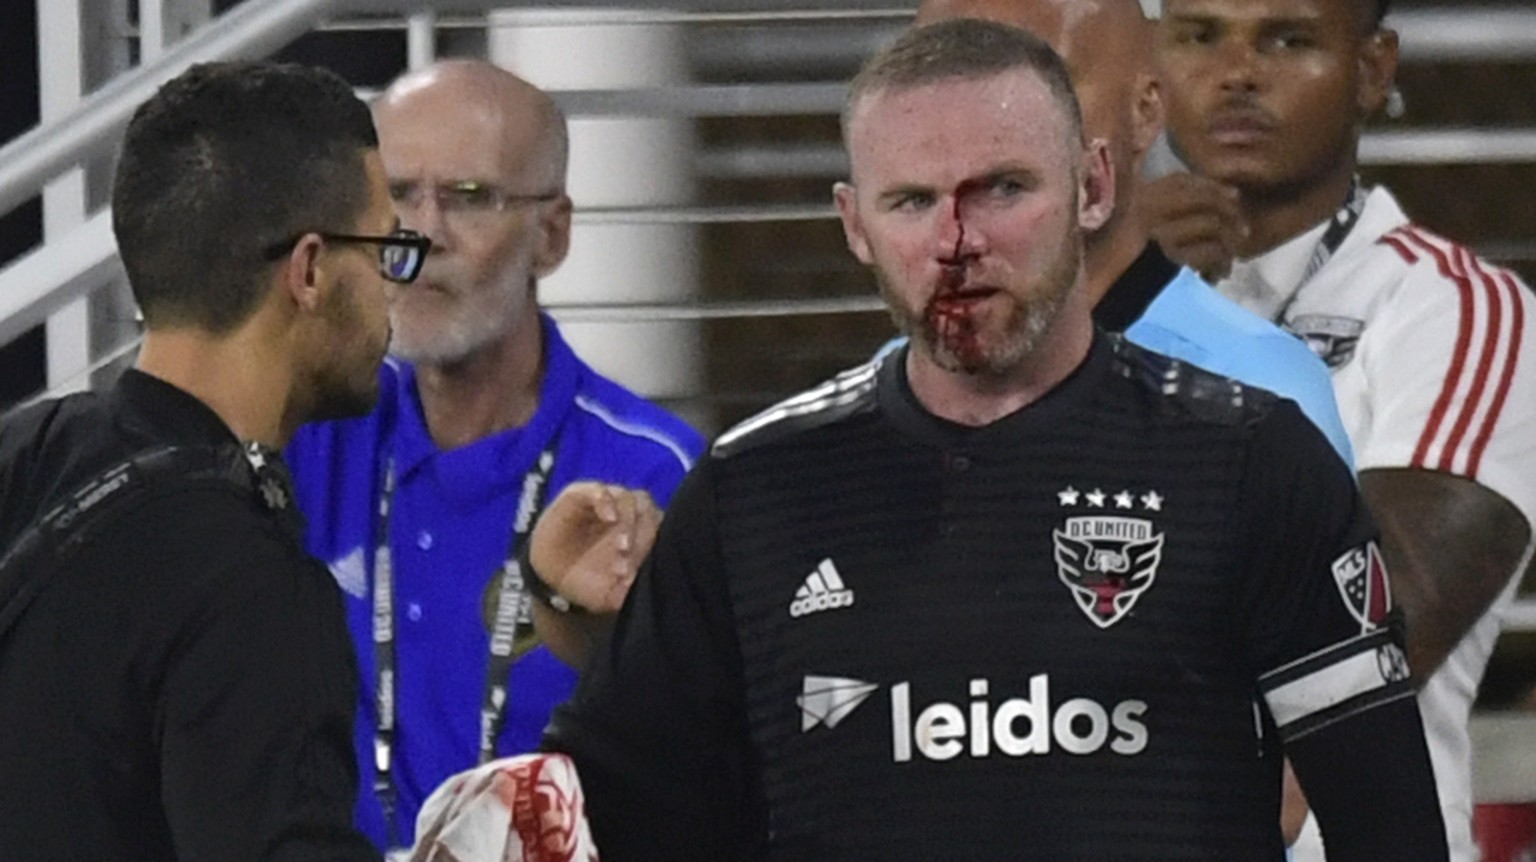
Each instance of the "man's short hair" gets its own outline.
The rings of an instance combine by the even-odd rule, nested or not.
[[[148,326],[189,326],[224,334],[245,320],[263,299],[270,264],[263,251],[309,231],[351,231],[368,203],[368,185],[363,153],[379,145],[369,111],[344,79],[319,68],[264,62],[198,64],[165,85],[133,114],[122,145],[113,188],[113,228],[134,295]]]
[[[1022,68],[1032,70],[1039,76],[1071,122],[1074,140],[1082,137],[1082,114],[1070,76],[1063,61],[1048,44],[1024,29],[986,20],[958,18],[910,29],[893,44],[870,59],[851,82],[842,115],[845,142],[853,109],[867,95],[878,91],[907,89],[952,80],[980,80]]]
[[[1391,0],[1375,0],[1373,7],[1374,19],[1373,24],[1379,28],[1383,21],[1390,10]]]

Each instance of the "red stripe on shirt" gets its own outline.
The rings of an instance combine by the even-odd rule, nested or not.
[[[1511,302],[1511,337],[1492,404],[1472,447],[1468,465],[1468,478],[1475,478],[1483,455],[1503,409],[1518,362],[1520,348],[1523,336],[1524,318],[1524,307],[1518,286],[1507,271],[1499,270],[1498,274],[1500,282]]]
[[[1455,457],[1477,412],[1494,365],[1496,348],[1502,320],[1502,305],[1497,284],[1493,280],[1476,268],[1476,263],[1468,250],[1460,245],[1452,247],[1460,269],[1474,290],[1480,285],[1488,303],[1487,325],[1470,388],[1463,402],[1451,434],[1442,450],[1438,469],[1445,472],[1456,472],[1454,468]],[[1467,476],[1472,479],[1472,470],[1467,470]]]
[[[1418,263],[1419,256],[1409,247],[1407,241],[1400,235],[1403,229],[1399,228],[1381,237],[1378,241],[1386,244],[1393,248],[1408,264]]]
[[[1468,279],[1454,272],[1447,254],[1415,230],[1410,230],[1406,236],[1434,257],[1441,275],[1457,285],[1460,299],[1460,322],[1457,342],[1448,371],[1423,433],[1415,450],[1410,466],[1424,469],[1428,450],[1437,434],[1447,412],[1464,368],[1472,334],[1473,295]]]

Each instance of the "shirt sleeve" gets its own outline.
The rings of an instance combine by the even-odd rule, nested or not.
[[[1409,231],[1393,246],[1411,261],[1395,294],[1388,298],[1361,336],[1355,370],[1347,366],[1339,371],[1340,401],[1353,401],[1357,463],[1360,469],[1409,467],[1443,472],[1468,478],[1500,494],[1536,524],[1536,332],[1536,297],[1510,273],[1483,263],[1462,248],[1417,231]]]
[[[673,499],[655,545],[622,608],[609,643],[594,658],[571,701],[556,711],[545,737],[543,748],[571,755],[584,788],[595,842],[605,859],[706,860],[749,858],[766,836],[760,787],[746,723],[740,653],[727,594],[714,511],[711,462],[705,462],[688,475]]]
[[[668,446],[665,454],[653,458],[650,466],[645,469],[639,485],[646,490],[659,507],[668,507],[683,478],[698,460],[704,448],[703,439],[694,433],[690,436],[678,435],[676,441]],[[687,456],[685,460],[678,456]]]
[[[231,494],[210,492],[186,497],[155,528],[166,540],[141,542],[141,550],[175,575],[176,594],[164,599],[168,615],[166,656],[154,718],[160,760],[163,804],[179,860],[377,860],[378,854],[350,824],[358,783],[351,736],[357,674],[336,590],[325,570],[304,557],[280,528]]]
[[[1287,401],[1258,426],[1246,473],[1248,591],[1242,603],[1260,696],[1318,820],[1332,862],[1364,862],[1372,859],[1445,860],[1447,851],[1431,765],[1410,677],[1399,616],[1394,612],[1377,530],[1349,474],[1314,427]]]
[[[1345,466],[1335,457],[1329,457],[1326,443],[1292,403],[1281,401],[1256,430],[1245,477],[1249,579],[1244,603],[1248,642],[1262,693],[1283,740],[1288,741],[1385,701],[1412,695],[1406,665],[1394,661],[1403,655],[1400,632],[1392,626],[1390,590],[1378,544],[1379,533]]]

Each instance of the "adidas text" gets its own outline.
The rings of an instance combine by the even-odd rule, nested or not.
[[[1126,700],[1109,709],[1090,699],[1074,698],[1052,710],[1047,673],[1031,677],[1028,698],[1011,698],[994,705],[987,698],[989,685],[986,679],[971,679],[969,707],[939,701],[922,708],[914,721],[911,716],[910,683],[901,682],[890,689],[894,761],[910,762],[914,750],[926,760],[947,761],[968,750],[973,759],[990,757],[993,750],[1010,757],[1050,754],[1054,746],[1070,754],[1085,755],[1101,751],[1105,746],[1118,755],[1136,755],[1146,748],[1149,734],[1143,720],[1148,705],[1142,700]]]
[[[790,617],[797,618],[816,612],[847,607],[854,604],[854,591],[846,588],[832,560],[828,558],[823,560],[798,589],[789,609]]]
[[[854,602],[854,594],[850,589],[841,591],[822,593],[806,598],[798,598],[790,605],[790,616],[795,617],[800,617],[813,612],[851,606]]]

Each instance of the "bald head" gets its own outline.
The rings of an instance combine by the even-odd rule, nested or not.
[[[393,130],[419,132],[418,126],[432,126],[437,116],[451,112],[462,122],[477,130],[475,145],[497,150],[509,173],[522,173],[539,188],[564,188],[569,146],[565,116],[547,93],[500,67],[482,60],[449,60],[406,74],[396,80],[374,103],[374,114],[382,138]]]

